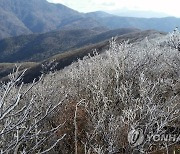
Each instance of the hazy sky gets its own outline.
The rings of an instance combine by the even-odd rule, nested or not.
[[[178,0],[47,0],[50,2],[56,3],[60,3],[72,8],[81,12],[88,12],[100,10],[110,10],[125,9],[142,10],[151,11],[160,12],[180,17],[180,8]]]

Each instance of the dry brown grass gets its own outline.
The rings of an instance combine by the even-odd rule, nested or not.
[[[69,102],[61,108],[57,115],[54,118],[53,116],[52,122],[54,126],[55,127],[60,124],[65,122],[65,123],[58,131],[56,135],[58,136],[56,137],[60,137],[64,134],[66,134],[66,136],[63,141],[59,145],[57,151],[69,154],[72,153],[74,153],[75,147],[74,131],[75,131],[74,121],[74,117],[76,105],[78,103],[74,102]],[[78,107],[77,114],[77,125],[78,129],[77,133],[78,139],[78,154],[84,154],[84,147],[83,142],[86,138],[86,133],[88,130],[88,125],[89,121],[87,113],[84,107]]]

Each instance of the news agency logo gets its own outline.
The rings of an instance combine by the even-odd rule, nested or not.
[[[139,128],[138,128],[131,130],[128,134],[128,141],[131,147],[137,147],[141,145],[146,142],[146,141],[151,142],[151,141],[155,143],[160,142],[168,142],[173,143],[171,142],[175,143],[180,142],[180,134],[168,134],[164,133],[156,134],[149,134],[145,135],[143,129]]]
[[[140,145],[144,142],[145,136],[144,138],[143,130],[140,128],[135,129],[131,130],[128,134],[128,141],[131,146],[132,147],[136,147]]]

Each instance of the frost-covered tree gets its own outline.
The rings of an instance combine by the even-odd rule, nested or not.
[[[55,127],[48,126],[47,120],[63,102],[63,99],[55,105],[50,104],[50,101],[47,107],[46,105],[40,104],[35,100],[34,95],[30,95],[27,97],[28,93],[31,93],[32,87],[39,83],[34,82],[29,85],[25,85],[21,82],[24,72],[20,74],[17,67],[16,71],[9,75],[10,81],[1,85],[0,90],[0,154],[12,153],[16,154],[19,153],[27,154],[25,153],[46,153],[51,151],[65,136],[65,134],[58,138],[55,134],[58,130],[63,124],[63,123]]]
[[[180,33],[178,29],[178,27],[176,27],[176,28],[173,32],[169,34],[169,39],[167,41],[168,45],[169,45],[173,48],[178,49],[176,50],[180,51]]]

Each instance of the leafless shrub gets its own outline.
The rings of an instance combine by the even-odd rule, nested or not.
[[[27,95],[37,83],[33,82],[31,85],[27,86],[23,85],[21,81],[23,74],[19,74],[17,67],[17,70],[10,75],[10,82],[5,84],[1,85],[0,98],[0,144],[1,154],[6,153],[45,153],[51,151],[58,143],[61,140],[65,137],[65,134],[60,137],[62,138],[56,138],[55,134],[57,130],[61,127],[61,124],[54,128],[48,128],[45,120],[55,111],[57,107],[61,105],[63,101],[63,99],[55,105],[48,104],[50,105],[46,108],[40,107],[38,103],[34,99],[33,95],[27,98]]]
[[[169,34],[169,38],[167,42],[168,44],[169,45],[173,48],[178,50],[179,52],[180,50],[180,33],[178,29],[178,27],[176,27],[176,28],[173,32]]]
[[[126,153],[132,153],[133,149],[129,146],[126,137],[131,129],[136,127],[139,125],[149,128],[146,132],[151,132],[155,125],[158,125],[156,132],[165,126],[170,124],[171,125],[176,123],[176,127],[179,127],[179,123],[177,123],[179,110],[177,110],[179,107],[179,95],[175,86],[179,81],[179,68],[174,66],[173,62],[179,53],[175,50],[160,46],[158,44],[152,44],[146,40],[147,45],[130,45],[127,43],[117,44],[113,41],[111,42],[110,49],[104,54],[100,55],[95,52],[95,57],[90,56],[78,61],[78,63],[74,65],[74,69],[71,68],[66,70],[72,76],[69,79],[70,84],[79,89],[74,91],[76,93],[75,100],[85,99],[87,109],[91,120],[90,127],[92,128],[90,132],[87,132],[87,141],[83,143],[86,149],[85,152],[106,153],[113,153],[119,151],[123,151]],[[146,146],[140,148],[141,152],[149,150],[149,146],[153,143],[146,143]]]

